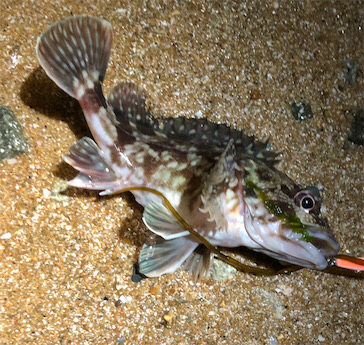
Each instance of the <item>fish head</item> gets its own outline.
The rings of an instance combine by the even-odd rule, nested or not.
[[[302,188],[286,175],[261,161],[251,160],[244,162],[243,192],[242,194],[243,206],[240,211],[244,214],[244,224],[249,237],[259,246],[258,250],[283,262],[321,270],[327,268],[327,259],[336,255],[340,247],[326,219],[320,215],[321,199],[319,191],[316,187]]]

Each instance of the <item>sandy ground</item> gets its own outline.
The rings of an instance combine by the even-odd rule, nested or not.
[[[106,92],[118,81],[132,81],[145,86],[157,113],[163,116],[196,116],[230,124],[260,138],[270,137],[272,145],[283,152],[280,168],[303,185],[319,185],[323,190],[323,209],[345,253],[363,256],[363,147],[345,145],[354,113],[363,106],[364,25],[364,1],[194,1],[190,2],[156,1],[29,1],[4,0],[0,5],[0,103],[9,106],[20,120],[31,146],[31,153],[0,163],[0,253],[1,267],[0,290],[1,297],[0,344],[232,344],[359,344],[364,342],[363,311],[363,283],[359,280],[305,270],[286,276],[260,277],[237,272],[229,281],[217,282],[207,278],[196,285],[184,271],[133,284],[131,274],[147,232],[141,221],[141,209],[129,195],[101,198],[94,193],[72,189],[59,194],[64,188],[62,181],[75,177],[75,171],[62,162],[62,156],[75,141],[88,133],[79,106],[54,85],[40,68],[35,55],[36,38],[48,25],[72,14],[88,14],[103,17],[111,22],[115,30],[112,56],[105,82]],[[293,120],[289,106],[296,100],[311,104],[314,118],[300,123]],[[356,60],[361,72],[353,86],[345,81],[344,60]]]

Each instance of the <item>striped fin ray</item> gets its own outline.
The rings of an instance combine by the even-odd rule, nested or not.
[[[190,256],[198,245],[198,243],[187,237],[178,237],[170,240],[166,240],[159,236],[155,235],[152,238],[151,243],[145,243],[143,246],[138,260],[140,272],[148,277],[157,277],[163,274],[172,273]]]
[[[44,33],[39,36],[36,49],[38,60],[50,78],[62,89],[71,96],[77,99],[81,98],[85,89],[93,89],[95,83],[102,83],[104,79],[109,58],[112,40],[112,29],[111,24],[104,20],[88,16],[73,16],[51,25]]]

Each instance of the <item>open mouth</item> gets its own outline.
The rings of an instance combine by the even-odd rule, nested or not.
[[[327,258],[335,256],[339,252],[340,247],[333,234],[330,228],[323,227],[313,224],[309,224],[302,224],[309,235],[309,241],[307,241],[291,228],[287,229],[286,224],[281,224],[280,228],[283,229],[283,235],[281,239],[280,248],[281,253],[277,252],[275,256],[280,260],[305,267],[320,269],[325,269],[327,265]]]
[[[330,228],[323,227],[312,224],[304,224],[307,230],[312,238],[311,242],[321,253],[321,254],[327,258],[335,256],[339,252],[340,246],[333,234]]]
[[[282,223],[279,221],[262,222],[251,217],[250,220],[245,223],[247,231],[252,240],[259,245],[260,248],[254,249],[268,255],[280,261],[304,267],[313,268],[321,270],[327,267],[327,258],[336,255],[339,249],[339,245],[333,235],[330,229],[312,224],[303,224],[305,230],[309,235],[309,241],[302,237],[302,234],[297,232],[288,224]]]

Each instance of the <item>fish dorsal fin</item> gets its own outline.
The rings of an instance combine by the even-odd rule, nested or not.
[[[109,92],[107,99],[115,114],[118,126],[123,130],[132,135],[138,138],[139,136],[142,140],[151,141],[155,136],[154,126],[157,121],[145,106],[145,93],[144,89],[132,83],[125,82],[117,85]]]
[[[234,188],[237,184],[237,178],[235,174],[237,167],[235,159],[235,148],[233,139],[230,139],[225,149],[215,164],[210,171],[201,194],[202,207],[199,208],[201,212],[209,214],[209,221],[215,221],[218,229],[226,230],[228,224],[223,212],[223,207],[221,197],[221,193],[225,193],[230,188]]]
[[[205,119],[200,119],[180,117],[174,118],[155,118],[151,110],[145,108],[145,100],[146,92],[140,87],[132,83],[120,83],[112,89],[107,98],[110,105],[115,113],[118,125],[122,129],[128,133],[144,141],[157,144],[169,148],[178,146],[182,150],[189,147],[194,146],[205,156],[215,157],[221,154],[231,139],[233,139],[236,151],[236,160],[243,160],[250,156],[263,160],[267,163],[273,165],[276,161],[277,153],[268,149],[268,143],[258,141],[252,136],[246,135],[240,131],[231,128],[223,124],[217,124]]]

